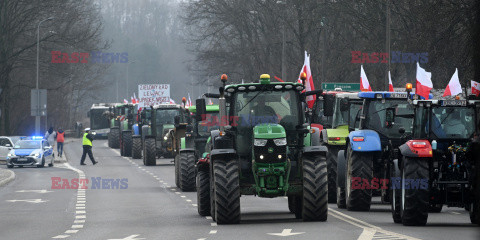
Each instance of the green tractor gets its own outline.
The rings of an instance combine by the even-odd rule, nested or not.
[[[109,111],[108,115],[110,122],[110,130],[108,136],[108,146],[112,148],[116,148],[116,149],[120,148],[120,137],[121,133],[120,128],[120,122],[125,111],[124,104],[116,103],[117,104],[113,104],[113,106],[109,107]]]
[[[131,157],[132,155],[132,137],[133,133],[132,132],[132,128],[135,122],[134,115],[136,112],[137,105],[135,104],[125,104],[123,105],[122,106],[122,115],[120,118],[120,152],[121,156]]]
[[[205,121],[197,121],[195,118],[191,127],[187,127],[187,131],[185,137],[181,138],[181,144],[179,153],[175,158],[175,180],[177,187],[184,191],[195,191],[195,179],[196,175],[195,166],[197,159],[201,157],[204,152],[211,130],[218,129],[218,123],[219,105],[206,105],[206,112],[207,116]],[[188,109],[192,114],[196,114],[196,106],[193,106]]]
[[[207,160],[199,161],[197,165],[198,173],[197,181],[210,186],[197,189],[197,198],[202,199],[197,205],[199,214],[208,212],[218,224],[232,224],[240,222],[240,195],[254,195],[265,198],[271,198],[287,196],[289,207],[296,217],[308,221],[326,221],[328,212],[328,188],[326,156],[327,148],[320,144],[320,132],[305,122],[306,96],[322,93],[320,90],[302,93],[305,88],[303,84],[286,82],[271,83],[269,74],[263,74],[258,83],[235,84],[226,86],[227,76],[222,74],[223,87],[220,88],[219,107],[220,130],[211,131],[211,150]],[[200,116],[200,120],[205,121],[207,113],[204,99],[198,99],[196,103],[196,116]],[[302,80],[306,79],[306,75],[302,73]],[[211,204],[206,204],[206,198]]]
[[[174,146],[173,139],[168,137],[170,130],[175,128],[175,124],[178,123],[185,122],[185,113],[187,110],[176,104],[161,104],[150,107],[151,114],[149,124],[142,126],[142,132],[145,136],[143,138],[143,161],[145,166],[152,166],[156,165],[156,157],[172,158],[174,155]]]
[[[358,121],[355,123],[355,119],[358,114],[362,106],[362,100],[359,98],[357,93],[338,93],[334,95],[324,95],[325,105],[323,113],[326,116],[332,119],[331,124],[322,130],[320,136],[322,143],[328,147],[327,158],[329,195],[329,203],[335,203],[339,204],[341,202],[337,202],[337,198],[344,198],[344,193],[343,189],[338,189],[336,184],[337,180],[337,162],[338,152],[341,150],[346,150],[346,139],[348,138],[349,132],[358,128]]]
[[[147,126],[150,122],[151,118],[151,112],[152,112],[150,108],[144,108],[141,110],[137,111],[135,122],[132,127],[132,158],[135,159],[141,159],[142,157],[142,150],[143,146],[142,144],[146,134],[142,132],[143,126]]]

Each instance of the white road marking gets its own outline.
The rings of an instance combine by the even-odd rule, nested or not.
[[[54,192],[52,191],[48,191],[45,189],[41,189],[43,190],[20,190],[15,192],[25,193],[29,192],[36,193],[45,193]]]
[[[282,229],[284,230],[280,233],[267,233],[268,235],[279,236],[283,237],[297,235],[306,233],[304,232],[297,232],[292,233],[292,229]]]
[[[84,207],[86,205],[84,204],[76,204],[76,207]]]
[[[361,234],[358,238],[358,240],[369,240],[373,239],[374,236],[376,232],[376,230],[372,228],[364,228],[362,233]]]
[[[206,238],[198,238],[200,239],[196,239],[199,240],[206,240]]]
[[[86,211],[76,211],[76,214],[86,214]]]
[[[207,216],[204,218],[211,220],[212,220],[212,217],[211,216]]]
[[[460,215],[461,213],[451,211],[453,212],[450,213]]]
[[[76,209],[79,210],[84,210],[85,209],[84,205],[83,207],[81,206],[77,206]]]
[[[118,239],[107,239],[110,240],[135,240],[146,239],[144,238],[135,238],[140,235],[138,234],[134,235],[131,235],[127,237]]]
[[[86,217],[86,215],[78,215],[74,217],[80,219],[85,219]]]
[[[41,203],[49,201],[50,200],[34,199],[24,199],[22,200],[5,200],[8,202],[21,202],[36,203]]]
[[[186,196],[182,195],[181,198],[186,198]]]
[[[51,238],[57,239],[61,239],[69,237],[71,235],[59,235]]]
[[[75,220],[74,223],[75,224],[81,223],[85,223],[85,220]]]
[[[211,225],[212,227],[217,226],[217,223],[211,223]]]
[[[70,227],[75,229],[76,227],[78,229],[79,228],[83,228],[84,225],[72,225],[72,227]]]
[[[175,194],[180,194],[180,192],[175,192]]]
[[[155,175],[153,177],[155,178],[159,178]]]
[[[68,230],[64,233],[69,234],[76,233],[80,230]]]
[[[192,202],[193,201],[189,199],[185,200],[188,202]]]
[[[81,201],[77,201],[77,203],[85,203],[87,201],[83,200],[79,200]]]
[[[212,230],[208,233],[211,234],[216,234],[217,232],[217,230]]]
[[[195,204],[192,204],[192,206],[197,207],[199,205]]]

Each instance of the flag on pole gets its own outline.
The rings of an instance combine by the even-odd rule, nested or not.
[[[209,105],[213,105],[213,102],[210,98],[208,104]]]
[[[191,97],[190,99],[190,95],[188,92],[188,99],[186,103],[186,107],[191,107],[192,106]]]
[[[315,90],[310,65],[310,54],[309,56],[306,50],[305,53],[305,57],[304,64],[301,70],[298,78],[298,82],[302,84],[302,81],[300,77],[303,71],[304,72],[306,73],[305,87],[305,91],[311,91]],[[316,95],[311,95],[306,97],[306,100],[309,108],[313,108],[314,102],[315,104]]]
[[[361,69],[360,86],[360,90],[363,92],[373,91],[372,90],[369,83],[368,79],[363,68],[363,65],[361,65]]]
[[[175,101],[171,98],[170,97],[169,103],[171,104],[175,104]]]
[[[133,97],[134,101],[133,103],[135,104],[138,104],[139,102],[138,97],[137,99],[136,94],[135,92]]]
[[[127,104],[128,104],[128,100],[124,99],[124,103]]]
[[[462,91],[461,85],[459,81],[458,73],[458,69],[457,68],[451,79],[444,92],[443,97],[448,96],[455,96],[463,92]]]
[[[477,97],[480,96],[480,83],[475,81],[471,81],[471,93],[476,95]]]
[[[427,72],[422,68],[420,66],[418,62],[417,63],[416,84],[416,94],[423,97],[428,100],[430,92],[433,87],[433,84],[431,80],[431,72]]]
[[[393,84],[391,78],[391,74],[389,70],[388,74],[389,80],[389,92],[394,92]]]

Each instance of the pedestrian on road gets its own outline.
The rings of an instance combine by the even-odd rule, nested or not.
[[[57,138],[57,153],[59,157],[62,157],[63,151],[64,140],[65,138],[65,133],[62,128],[59,128],[59,129],[56,134]]]
[[[84,163],[87,153],[89,156],[89,157],[93,164],[94,166],[97,162],[94,159],[92,151],[92,142],[94,138],[95,133],[90,133],[90,128],[86,128],[85,131],[85,133],[83,135],[83,139],[82,143],[83,147],[83,153],[81,159],[81,165],[87,165]]]
[[[56,131],[53,130],[53,127],[50,127],[48,131],[46,133],[44,138],[48,141],[49,145],[52,147],[52,151],[54,150],[56,134]]]

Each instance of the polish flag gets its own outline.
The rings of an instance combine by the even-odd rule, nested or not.
[[[191,99],[189,93],[188,94],[188,99],[186,103],[186,107],[191,107],[192,105]]]
[[[394,92],[393,84],[391,78],[391,74],[389,70],[388,74],[389,80],[389,92]]]
[[[365,92],[372,91],[372,90],[369,83],[368,79],[363,68],[363,65],[361,65],[361,71],[360,84],[360,88],[362,92]]]
[[[169,103],[171,104],[175,104],[175,101],[171,98],[170,97]]]
[[[303,72],[307,73],[306,74],[305,90],[306,92],[315,90],[310,65],[310,55],[307,54],[307,51],[305,51],[305,57],[304,64],[301,70],[298,78],[298,82],[302,84],[302,81],[300,77],[302,73]],[[317,95],[311,95],[306,97],[306,100],[309,108],[312,108],[315,102],[316,96]]]
[[[475,81],[471,81],[471,93],[476,95],[477,97],[480,96],[480,83]]]
[[[128,104],[128,100],[124,99],[124,103],[127,104]]]
[[[459,81],[458,73],[458,69],[457,68],[451,79],[444,92],[443,97],[448,96],[455,96],[463,92],[462,91],[461,85]]]
[[[431,72],[427,72],[422,68],[420,66],[418,62],[417,63],[416,84],[416,94],[423,97],[428,100],[430,92],[433,87],[433,84],[431,80]]]
[[[210,98],[208,104],[209,105],[213,105],[213,102]]]
[[[135,101],[131,103],[138,104],[139,102],[138,97],[137,99],[135,92],[133,98],[134,100]]]

